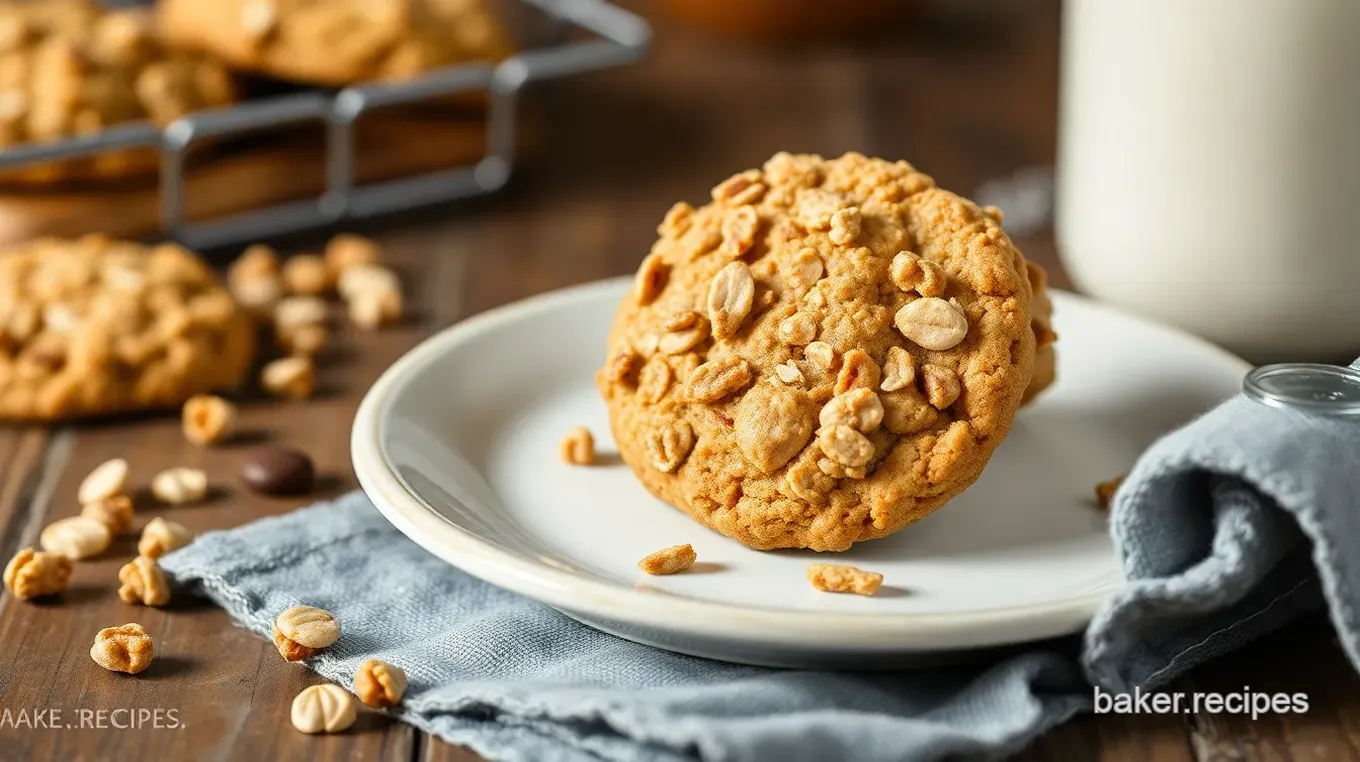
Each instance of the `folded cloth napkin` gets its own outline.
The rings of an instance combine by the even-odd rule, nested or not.
[[[212,598],[244,626],[268,638],[275,613],[302,602],[327,608],[343,623],[341,640],[307,663],[347,689],[360,662],[376,657],[408,671],[409,693],[395,716],[495,761],[693,760],[810,762],[998,758],[1010,754],[1092,703],[1088,680],[1112,691],[1154,687],[1196,664],[1235,647],[1325,600],[1353,662],[1357,654],[1357,565],[1338,549],[1360,541],[1360,514],[1348,503],[1360,490],[1360,469],[1354,468],[1360,424],[1274,409],[1238,397],[1158,442],[1142,457],[1117,495],[1111,524],[1129,584],[1094,618],[1080,659],[1052,642],[990,663],[949,669],[875,674],[781,671],[720,663],[660,651],[597,632],[541,604],[487,585],[438,560],[395,531],[361,494],[223,532],[212,532],[161,560],[173,579]]]

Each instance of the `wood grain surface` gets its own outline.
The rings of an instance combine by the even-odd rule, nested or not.
[[[346,449],[350,422],[361,395],[385,367],[422,337],[471,314],[545,290],[632,271],[654,238],[654,226],[673,200],[703,201],[713,183],[780,150],[863,153],[909,159],[949,188],[968,193],[988,179],[1053,160],[1055,133],[1058,0],[998,0],[984,4],[950,4],[902,29],[852,43],[795,49],[745,46],[659,21],[655,55],[640,66],[553,85],[531,94],[544,116],[544,142],[538,158],[498,197],[410,216],[371,231],[403,274],[412,310],[407,323],[375,335],[343,330],[324,359],[321,394],[306,403],[243,402],[244,443],[210,449],[189,447],[171,418],[140,417],[49,429],[0,427],[0,557],[33,542],[44,523],[76,512],[75,487],[92,466],[112,456],[130,459],[134,484],[144,485],[156,470],[175,465],[204,467],[218,493],[204,506],[158,509],[140,499],[138,522],[166,513],[195,530],[229,527],[296,508],[307,501],[260,498],[241,489],[235,472],[246,446],[268,440],[303,446],[313,454],[324,477],[317,499],[355,488]],[[164,611],[126,606],[115,596],[117,568],[135,549],[126,538],[104,557],[78,565],[69,594],[57,602],[37,605],[0,594],[0,710],[60,708],[67,722],[126,707],[175,710],[181,729],[0,729],[0,760],[428,760],[474,762],[476,755],[367,712],[353,731],[335,737],[306,737],[289,726],[287,707],[298,690],[318,680],[302,666],[281,662],[270,643],[231,625],[221,610],[180,599]],[[1169,689],[1189,691],[1283,690],[1310,694],[1310,712],[1250,719],[1231,715],[1085,715],[1053,731],[1019,757],[1028,761],[1349,760],[1360,758],[1360,687],[1323,618],[1304,621],[1198,671]],[[91,663],[87,651],[98,628],[139,620],[155,638],[161,656],[151,670],[136,678],[104,672]],[[1018,238],[1026,254],[1054,270],[1054,284],[1065,285],[1048,233]]]

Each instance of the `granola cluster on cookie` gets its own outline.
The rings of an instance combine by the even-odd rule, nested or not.
[[[836,159],[779,153],[759,168],[741,172],[714,187],[711,202],[699,208],[679,202],[666,214],[656,243],[636,274],[635,288],[619,307],[597,383],[609,407],[612,431],[623,458],[652,493],[720,532],[758,549],[797,548],[838,551],[860,541],[886,536],[929,514],[973,482],[1008,431],[1033,375],[1041,320],[1035,322],[1032,271],[999,225],[999,216],[939,187],[912,166],[851,154]]]

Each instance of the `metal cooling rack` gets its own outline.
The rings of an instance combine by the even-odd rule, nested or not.
[[[230,107],[190,114],[162,128],[144,122],[116,126],[91,135],[0,151],[0,170],[57,160],[88,157],[128,148],[159,148],[162,228],[167,236],[193,249],[208,249],[400,210],[495,192],[506,184],[514,167],[517,129],[516,106],[520,91],[526,84],[624,65],[644,56],[652,34],[646,21],[603,0],[521,0],[558,22],[597,34],[599,38],[523,51],[496,64],[470,63],[437,70],[415,80],[348,87],[333,93],[305,92],[261,99]],[[204,222],[186,220],[186,157],[191,148],[204,140],[228,138],[304,122],[324,122],[326,149],[325,191],[315,199],[283,203]],[[485,155],[477,164],[362,185],[355,185],[355,122],[364,114],[375,109],[420,103],[471,91],[489,92]]]

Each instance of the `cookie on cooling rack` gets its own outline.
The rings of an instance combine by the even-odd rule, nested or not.
[[[797,548],[838,551],[860,541],[886,536],[931,513],[975,481],[1011,424],[1031,379],[1035,355],[1031,285],[1025,262],[995,218],[908,165],[851,154],[835,159],[780,153],[758,168],[737,174],[713,188],[713,201],[699,208],[677,203],[659,226],[659,238],[637,272],[634,291],[620,305],[608,342],[608,360],[598,379],[621,455],[652,493],[720,532],[758,549]]]
[[[156,38],[150,14],[138,9],[107,10],[93,0],[0,1],[0,150],[19,145],[91,134],[120,123],[143,120],[166,124],[194,110],[230,103],[236,96],[231,76],[221,63],[201,55],[169,49]],[[42,184],[70,180],[119,178],[155,170],[157,158],[153,149],[112,151],[96,157],[53,162],[0,172],[0,182]]]
[[[162,32],[175,43],[211,53],[239,68],[284,80],[330,86],[341,86],[365,81],[409,78],[429,70],[465,61],[499,59],[511,54],[510,38],[482,0],[411,0],[384,2],[356,0],[161,0],[157,5]]]
[[[177,406],[195,394],[237,385],[251,364],[255,349],[254,325],[218,282],[210,268],[192,253],[171,244],[153,246],[89,236],[74,240],[42,239],[0,252],[0,419],[52,421]]]

